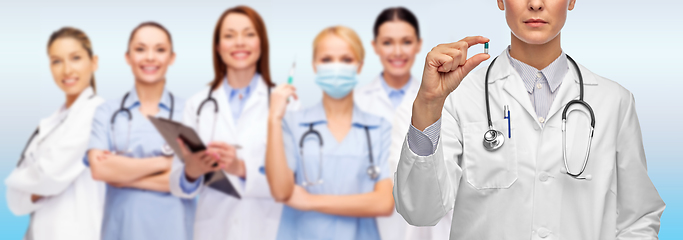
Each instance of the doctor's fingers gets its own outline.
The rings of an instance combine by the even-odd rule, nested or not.
[[[452,61],[448,64],[444,64],[446,69],[450,72],[455,70],[466,62],[467,52],[467,48],[465,47],[461,47],[463,48],[445,48],[440,52],[444,54],[451,57]],[[463,45],[465,44],[461,44],[459,45]]]
[[[220,169],[221,163],[213,157],[208,155],[203,155],[203,156],[197,163],[198,167],[202,170],[199,170],[204,174],[215,171]]]
[[[219,160],[215,159],[216,158],[208,154],[204,154],[197,160],[199,160],[198,162],[202,167],[203,169],[208,170],[213,169],[213,165],[218,162],[220,162]]]
[[[291,96],[294,96],[295,98],[299,98],[298,97],[296,93],[296,89],[294,86],[290,85],[285,85],[285,86],[281,92],[283,96],[281,96],[285,99]]]
[[[481,36],[468,36],[470,37],[466,37],[455,43],[463,43],[467,44],[467,48],[471,47],[478,44],[483,44],[490,41],[488,38]]]
[[[477,66],[483,62],[484,61],[490,58],[490,55],[488,54],[483,53],[479,53],[466,60],[466,61],[459,70],[461,71],[460,73],[463,78],[471,71]]]
[[[226,150],[234,150],[235,148],[236,147],[232,145],[221,141],[213,141],[215,142],[210,142],[208,145],[209,148],[218,148]]]
[[[216,148],[211,151],[217,153],[220,159],[231,162],[235,160],[236,158],[236,152],[233,147],[233,150],[227,149]]]
[[[271,92],[270,107],[273,110],[278,110],[286,108],[287,104],[287,100],[291,95],[298,99],[298,97],[296,94],[296,89],[293,85],[286,84],[279,85]]]
[[[279,84],[271,93],[280,96],[285,96],[285,97],[292,93],[296,91],[296,87],[292,86],[294,85],[286,84]]]
[[[445,49],[435,49],[428,53],[427,60],[427,64],[431,66],[436,68],[436,71],[440,72],[445,73],[452,71],[460,64],[456,63],[460,58],[459,55],[454,51],[459,51],[457,50],[453,51]]]

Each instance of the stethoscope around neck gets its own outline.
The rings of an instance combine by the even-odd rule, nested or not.
[[[125,103],[131,92],[127,92],[124,96],[120,104],[120,108],[112,114],[110,121],[114,151],[115,154],[125,154],[130,152],[129,146],[130,140],[130,136],[132,125],[132,113],[129,109],[125,107]],[[127,135],[127,139],[126,143],[125,150],[122,151],[118,149],[117,144],[116,137],[115,124],[116,118],[121,112],[126,113],[128,122]],[[170,109],[168,119],[172,121],[174,110],[174,95],[168,92],[170,99]],[[162,146],[162,155],[169,156],[173,155],[173,151],[167,143]]]
[[[215,82],[217,83],[212,84],[208,92],[207,96],[200,104],[197,110],[196,115],[196,124],[197,132],[201,132],[200,129],[200,118],[203,108],[207,103],[211,103],[214,107],[213,109],[214,115],[211,134],[210,141],[213,141],[215,132],[216,126],[219,110],[218,102],[212,95],[213,91],[218,88],[220,82]],[[267,86],[268,106],[270,102],[270,98],[271,88]]]
[[[304,180],[302,184],[305,187],[323,184],[322,171],[323,173],[323,161],[322,154],[324,143],[321,134],[313,128],[314,124],[310,122],[309,129],[301,136],[299,143],[300,156],[302,157],[302,172],[304,176]],[[304,145],[305,140],[308,135],[312,135],[317,137],[319,142],[319,156],[318,173],[315,181],[311,181],[308,177],[306,165],[306,161],[303,153]],[[369,155],[370,166],[367,168],[366,173],[372,180],[376,180],[379,176],[380,172],[380,168],[374,163],[374,157],[373,157],[371,140],[368,126],[363,126],[365,131]]]
[[[580,92],[579,99],[572,100],[567,103],[562,113],[562,125],[561,129],[562,133],[562,150],[565,169],[562,171],[577,179],[584,179],[588,180],[592,179],[592,175],[587,175],[586,177],[580,176],[584,171],[587,165],[592,140],[594,135],[595,119],[594,112],[588,103],[584,101],[584,90],[582,74],[576,62],[568,55],[566,55],[567,59],[571,62],[578,74]],[[580,171],[576,172],[573,172],[569,169],[566,150],[566,129],[567,115],[573,111],[579,110],[578,108],[570,109],[573,104],[581,105],[588,109],[588,114],[583,111],[578,111],[591,116],[589,116],[591,120],[589,138],[585,156]],[[491,63],[487,69],[485,77],[485,96],[488,126],[489,130],[484,133],[483,144],[485,149],[489,151],[494,151],[501,148],[505,141],[505,135],[500,131],[495,129],[492,123],[490,111],[488,85],[489,74],[497,58],[495,58]],[[506,108],[505,112],[507,115],[508,111]]]

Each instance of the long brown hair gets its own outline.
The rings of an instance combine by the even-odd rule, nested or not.
[[[269,64],[269,46],[265,23],[259,14],[251,8],[246,6],[238,6],[226,10],[219,18],[214,31],[212,48],[213,56],[214,73],[215,75],[213,80],[210,85],[212,90],[215,90],[220,84],[220,83],[225,77],[227,73],[227,64],[222,59],[218,51],[218,47],[220,40],[220,31],[224,20],[227,15],[233,13],[245,14],[251,21],[260,39],[260,44],[261,54],[257,63],[256,72],[260,74],[268,87],[274,86],[271,79]]]
[[[57,39],[64,38],[72,38],[78,41],[86,51],[90,59],[94,58],[93,57],[93,53],[92,46],[91,42],[88,37],[84,32],[79,29],[71,27],[64,27],[52,33],[48,41],[47,47],[48,51],[50,47]],[[89,85],[96,91],[96,86],[94,72]]]

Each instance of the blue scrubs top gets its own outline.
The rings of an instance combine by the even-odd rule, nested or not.
[[[295,174],[296,184],[301,186],[305,179],[303,167],[310,183],[318,180],[320,166],[322,162],[322,184],[305,187],[310,194],[340,195],[346,195],[367,193],[373,191],[376,182],[389,178],[391,174],[388,165],[388,152],[390,144],[390,133],[391,125],[382,118],[362,111],[354,105],[352,120],[353,126],[342,142],[338,142],[329,130],[323,106],[319,103],[307,109],[296,112],[288,112],[283,120],[283,131],[284,143],[288,164]],[[277,237],[279,240],[302,239],[334,239],[338,240],[367,239],[380,239],[375,218],[371,217],[351,217],[331,215],[313,211],[302,211],[284,206]],[[368,143],[365,126],[369,129],[374,163],[381,169],[379,177],[375,180],[371,179],[367,174],[367,170],[370,165]],[[309,133],[304,139],[303,158],[300,152],[300,142],[302,137],[309,129],[311,124],[323,139]],[[320,140],[324,141],[322,148],[320,148]],[[320,159],[320,149],[322,153],[322,159]]]
[[[191,240],[194,218],[195,204],[194,199],[183,199],[173,196],[169,193],[131,188],[118,188],[107,184],[104,216],[102,226],[102,240]],[[128,117],[126,113],[120,111],[116,116],[114,126],[115,133],[111,129],[111,119],[113,115],[120,107],[123,96],[117,99],[108,101],[99,106],[94,117],[90,141],[88,149],[108,150],[114,152],[116,148],[124,152],[128,141],[129,151],[126,156],[134,158],[148,158],[162,155],[161,149],[165,141],[148,119],[139,111],[140,102],[134,87],[123,105],[133,114],[130,126],[130,139],[128,139]],[[168,91],[164,90],[159,106],[160,110],[156,117],[168,118],[171,106],[171,99]],[[184,100],[174,96],[173,120],[180,121],[182,117]],[[116,144],[112,141],[115,134]]]

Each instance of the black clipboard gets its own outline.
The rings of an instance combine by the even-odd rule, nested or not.
[[[148,118],[175,153],[180,153],[181,149],[175,139],[180,138],[190,151],[194,153],[195,152],[206,150],[206,147],[196,132],[191,128],[186,126],[181,123],[163,118],[153,117]],[[204,185],[208,186],[214,189],[241,200],[240,195],[222,170],[217,171],[205,174],[204,179]],[[177,154],[180,159],[184,161],[181,156]]]

